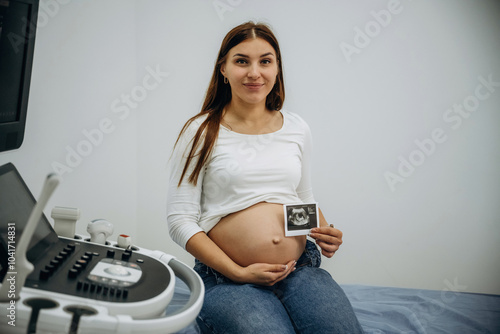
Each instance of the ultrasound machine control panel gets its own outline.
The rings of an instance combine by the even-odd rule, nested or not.
[[[191,268],[171,256],[160,251],[154,251],[130,245],[130,236],[120,235],[118,243],[112,244],[92,230],[90,239],[76,235],[72,237],[57,235],[42,211],[52,190],[48,179],[37,203],[12,163],[0,167],[0,250],[1,254],[0,269],[0,333],[171,333],[188,326],[197,316],[203,303],[204,289],[201,279]],[[191,291],[188,302],[173,314],[165,315],[165,311],[174,293],[176,277],[185,282]],[[100,220],[88,225],[101,225],[105,235],[108,222]]]

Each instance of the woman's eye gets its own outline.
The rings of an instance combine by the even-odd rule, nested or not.
[[[238,64],[246,64],[247,63],[245,59],[237,59],[236,62]]]
[[[269,59],[265,59],[261,61],[263,64],[270,64],[271,62],[271,60]]]

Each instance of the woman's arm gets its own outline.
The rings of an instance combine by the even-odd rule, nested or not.
[[[233,281],[241,283],[250,283],[269,286],[273,285],[277,282],[287,277],[295,268],[296,261],[290,261],[287,265],[258,263],[246,267],[242,267],[237,264],[216,244],[203,232],[199,232],[189,239],[186,245],[186,250],[201,262],[219,272]]]

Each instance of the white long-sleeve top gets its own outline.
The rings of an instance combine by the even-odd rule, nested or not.
[[[301,117],[291,112],[282,111],[283,125],[281,129],[273,133],[258,135],[250,135],[234,132],[221,125],[216,143],[208,161],[200,173],[196,186],[187,181],[196,163],[196,159],[192,160],[190,167],[180,186],[178,185],[194,135],[206,116],[201,116],[194,120],[182,135],[178,142],[170,161],[169,171],[170,175],[167,200],[167,221],[171,238],[183,248],[191,237],[198,232],[208,233],[224,216],[242,210],[260,202],[284,204],[293,204],[314,202],[310,176],[310,168],[312,141],[309,127]]]

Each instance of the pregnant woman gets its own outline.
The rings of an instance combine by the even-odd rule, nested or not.
[[[361,329],[350,304],[343,291],[326,271],[319,268],[321,257],[318,246],[325,257],[331,258],[342,244],[342,232],[328,225],[320,210],[320,227],[312,230],[310,235],[315,244],[304,236],[285,237],[283,204],[314,203],[310,177],[311,139],[309,127],[299,115],[281,110],[285,98],[281,53],[275,36],[266,25],[249,22],[233,28],[223,40],[201,112],[188,120],[179,134],[171,160],[167,207],[167,217],[171,238],[196,258],[195,269],[202,278],[206,289],[205,301],[197,321],[203,333],[362,333]]]

